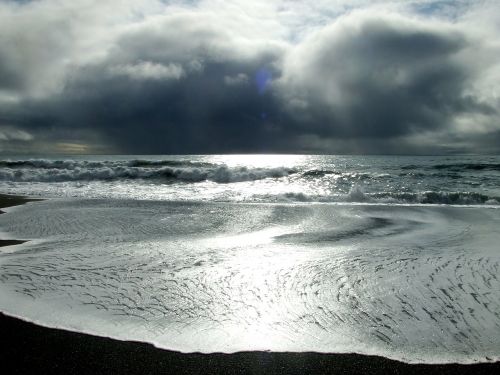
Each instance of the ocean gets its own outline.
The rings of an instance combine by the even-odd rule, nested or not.
[[[43,325],[126,340],[144,341],[162,348],[186,352],[231,352],[255,350],[371,354],[413,363],[467,363],[497,361],[500,356],[500,156],[360,156],[262,155],[134,156],[40,156],[36,158],[3,155],[0,159],[0,193],[38,197],[47,199],[5,209],[0,218],[1,238],[28,240],[24,244],[0,248],[0,311]]]

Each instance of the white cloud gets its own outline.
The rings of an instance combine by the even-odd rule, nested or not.
[[[4,2],[0,4],[0,90],[8,91],[10,96],[22,95],[41,98],[59,93],[65,88],[67,81],[77,75],[80,69],[98,64],[125,66],[133,65],[142,60],[167,66],[183,56],[202,64],[203,58],[218,59],[235,58],[248,59],[264,53],[279,55],[311,34],[330,24],[339,17],[355,9],[389,9],[410,12],[418,6],[430,9],[439,16],[444,16],[451,12],[448,1],[416,0],[411,1],[393,0],[356,0],[352,1],[342,0],[294,1],[290,0],[256,1],[237,0],[229,2],[220,0],[184,1],[147,0],[139,2],[131,0],[76,0],[69,2],[61,0],[40,0],[26,3]],[[466,14],[479,7],[469,0],[454,1],[455,13]],[[183,66],[185,72],[191,71],[188,66]]]
[[[202,0],[198,1],[126,0],[39,0],[30,2],[0,2],[0,119],[17,123],[15,118],[27,119],[30,105],[41,103],[34,112],[36,120],[49,113],[41,126],[70,123],[71,114],[76,111],[90,122],[104,124],[85,102],[86,95],[95,94],[93,100],[104,99],[111,107],[113,99],[106,85],[120,87],[120,91],[127,92],[127,85],[136,85],[138,90],[146,90],[154,86],[159,90],[163,81],[176,81],[181,89],[171,92],[169,108],[181,118],[193,121],[192,113],[185,116],[178,113],[198,106],[189,93],[195,87],[213,91],[209,99],[217,102],[198,114],[213,120],[212,110],[226,113],[228,118],[243,111],[225,107],[240,104],[229,92],[245,93],[247,105],[263,106],[257,97],[251,97],[251,79],[259,68],[271,69],[273,79],[266,93],[283,106],[278,108],[265,107],[266,121],[271,121],[266,112],[279,113],[282,119],[292,119],[303,126],[299,131],[287,122],[290,132],[320,133],[320,138],[336,127],[344,127],[344,133],[356,134],[388,129],[383,123],[392,121],[392,132],[382,133],[389,137],[404,128],[408,131],[425,128],[426,135],[418,139],[421,143],[437,126],[443,138],[451,133],[469,135],[475,132],[485,134],[499,129],[500,86],[499,42],[500,14],[496,0],[309,0],[305,1],[285,0]],[[72,109],[58,108],[58,102],[69,97]],[[13,134],[3,131],[0,136],[4,141]],[[139,85],[140,81],[156,81],[155,85]],[[133,105],[127,105],[124,112],[133,114]],[[109,113],[104,110],[100,114],[106,120]],[[246,118],[254,119],[251,112]]]
[[[7,126],[0,126],[0,141],[32,141],[34,138],[31,134],[25,131],[17,129],[13,127]]]
[[[177,80],[181,78],[185,75],[185,72],[181,65],[171,63],[167,65],[152,63],[148,61],[144,61],[136,64],[127,64],[115,66],[110,68],[111,75],[124,75],[135,80]]]

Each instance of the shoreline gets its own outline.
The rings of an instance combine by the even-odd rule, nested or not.
[[[5,344],[1,356],[3,364],[7,368],[13,369],[12,374],[60,373],[89,374],[156,374],[161,373],[184,374],[357,374],[367,373],[374,374],[451,374],[455,375],[470,374],[498,374],[500,370],[500,362],[464,365],[458,364],[408,364],[382,357],[353,354],[326,354],[310,352],[297,353],[285,352],[241,352],[230,354],[215,353],[209,354],[191,353],[187,354],[157,348],[150,344],[140,342],[122,341],[58,329],[43,327],[15,318],[0,313],[0,331]]]
[[[409,364],[381,357],[355,354],[328,354],[309,352],[294,353],[284,352],[241,352],[230,354],[215,353],[209,354],[191,353],[187,354],[168,350],[159,349],[150,344],[139,342],[123,341],[53,328],[48,328],[0,313],[0,332],[4,344],[0,356],[5,368],[9,368],[9,374],[65,373],[88,374],[154,374],[161,373],[184,374],[323,374],[340,373],[401,374],[500,374],[500,362],[475,364]],[[40,199],[33,199],[0,194],[0,209]],[[18,240],[0,240],[0,247],[25,242]]]
[[[24,204],[30,202],[44,200],[40,198],[30,198],[22,196],[13,195],[5,194],[0,193],[0,214],[5,213],[1,208],[5,208]]]
[[[29,198],[21,196],[2,194],[0,194],[0,214],[4,214],[6,212],[1,209],[20,205],[30,202],[43,200],[41,199]],[[4,239],[0,238],[0,247],[15,245],[21,244],[27,242],[23,240],[11,239]]]

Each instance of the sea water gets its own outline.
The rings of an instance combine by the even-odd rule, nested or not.
[[[486,362],[500,359],[500,197],[500,158],[480,156],[415,157],[263,155],[238,155],[230,156],[112,156],[39,158],[5,157],[0,161],[0,192],[39,196],[50,199],[8,209],[0,218],[0,230],[6,237],[30,240],[24,244],[0,249],[0,311],[45,325],[122,339],[150,342],[159,347],[186,352],[232,352],[246,350],[349,352],[380,355],[413,363]]]

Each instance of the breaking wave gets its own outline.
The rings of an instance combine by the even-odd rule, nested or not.
[[[475,205],[488,204],[495,205],[500,204],[500,197],[492,197],[482,194],[474,192],[455,192],[433,191],[423,191],[425,192],[413,193],[377,193],[369,195],[369,198],[376,200],[400,203],[431,204],[463,205]]]
[[[495,197],[473,192],[448,192],[442,191],[404,192],[385,192],[367,193],[358,185],[354,185],[347,194],[315,195],[309,195],[302,193],[290,192],[274,195],[255,195],[254,198],[258,201],[291,202],[325,202],[340,203],[344,202],[351,203],[378,203],[385,204],[389,203],[398,204],[420,204],[443,205],[500,205],[500,197]]]
[[[381,158],[320,156],[297,158],[246,155],[242,156],[175,155],[150,157],[146,156],[93,156],[87,159],[80,157],[72,159],[43,157],[30,159],[9,159],[6,155],[0,162],[0,191],[7,193],[46,196],[65,196],[95,198],[131,198],[181,201],[192,200],[227,202],[326,202],[380,204],[447,205],[474,205],[493,206],[500,205],[500,159],[491,157],[458,157],[406,158],[403,164],[397,159],[386,157]]]
[[[171,167],[211,167],[216,166],[216,164],[205,162],[185,160],[145,160],[139,159],[120,161],[91,161],[85,160],[83,161],[67,160],[28,159],[30,160],[0,160],[0,167],[13,168],[26,168],[49,169],[67,169],[86,168],[123,167],[160,167],[164,166]]]
[[[235,167],[231,168],[223,164],[219,164],[185,161],[158,161],[134,160],[121,162],[117,161],[81,161],[41,160],[0,161],[0,181],[25,182],[55,182],[78,181],[107,181],[133,179],[151,180],[164,183],[213,181],[219,183],[228,183],[259,180],[269,178],[280,178],[295,173],[294,169],[281,167],[273,168],[261,168]]]
[[[488,171],[500,171],[500,163],[453,163],[451,164],[438,164],[430,166],[431,169],[440,170],[445,170],[457,172],[470,170],[475,171],[485,170]],[[418,165],[405,165],[400,168],[406,170],[420,169],[422,167]]]

